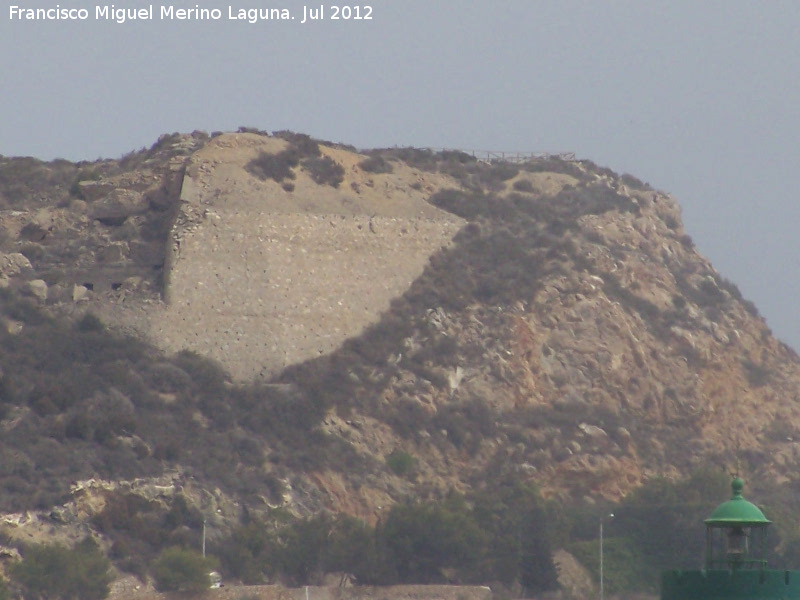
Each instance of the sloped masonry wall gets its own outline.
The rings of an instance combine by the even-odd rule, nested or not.
[[[151,335],[167,350],[173,352],[187,348],[221,361],[238,380],[271,375],[286,366],[330,352],[349,337],[357,335],[387,309],[392,298],[401,295],[422,272],[433,253],[449,243],[462,224],[457,221],[359,215],[291,214],[213,208],[179,233],[169,263],[168,304],[152,325]]]

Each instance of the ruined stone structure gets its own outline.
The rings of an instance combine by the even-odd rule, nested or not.
[[[464,221],[425,202],[426,189],[440,188],[442,176],[424,174],[402,165],[392,174],[370,174],[357,168],[364,156],[324,146],[321,152],[345,168],[345,180],[337,187],[317,184],[299,167],[290,192],[273,180],[263,181],[246,171],[246,165],[261,152],[277,153],[287,146],[285,140],[251,134],[220,135],[190,159],[181,193],[181,204],[168,251],[164,309],[152,314],[149,337],[170,352],[189,349],[220,361],[238,379],[272,375],[285,366],[325,354],[378,319],[381,312],[421,274],[432,254],[448,244]]]

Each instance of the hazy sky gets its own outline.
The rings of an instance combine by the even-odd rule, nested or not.
[[[84,0],[7,0],[21,8],[87,9],[88,20],[12,20],[9,7],[0,11],[0,154],[77,160],[116,156],[150,145],[164,132],[234,130],[242,124],[268,130],[288,129],[363,148],[405,145],[515,151],[569,151],[619,172],[628,172],[675,196],[683,207],[685,226],[702,253],[758,307],[777,336],[800,351],[800,324],[795,307],[800,291],[800,204],[797,197],[800,173],[800,2],[686,1],[386,0],[351,6],[350,15],[372,16],[370,20],[332,20],[334,4],[325,4],[324,20],[302,23],[304,5],[294,0],[191,1],[152,3],[154,20],[118,22],[95,17],[98,4]],[[229,9],[286,8],[295,20],[229,20]],[[220,20],[160,20],[161,7],[219,9]],[[127,9],[151,6],[139,0],[118,0],[113,7]]]

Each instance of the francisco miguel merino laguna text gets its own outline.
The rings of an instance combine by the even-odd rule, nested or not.
[[[15,5],[9,7],[9,19],[15,20],[88,20],[93,16],[95,20],[105,20],[120,23],[133,20],[153,20],[157,17],[161,20],[223,20],[223,10],[216,8],[201,8],[198,4],[193,8],[177,8],[172,5],[163,5],[155,12],[152,4],[143,8],[119,8],[114,5],[95,6],[93,11],[87,9],[65,8],[57,4],[51,8],[26,8]],[[301,24],[309,21],[326,20],[372,20],[372,7],[356,5],[320,5],[316,7],[303,7]],[[287,8],[239,8],[227,6],[227,20],[241,20],[253,23],[263,20],[291,20],[295,18]]]

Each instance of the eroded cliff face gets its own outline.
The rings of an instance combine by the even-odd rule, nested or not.
[[[480,401],[499,426],[482,441],[464,468],[479,470],[492,462],[498,450],[506,454],[549,494],[566,498],[584,494],[620,498],[647,478],[659,475],[677,477],[707,463],[733,468],[738,456],[746,456],[754,470],[786,482],[797,459],[798,385],[800,378],[796,353],[775,339],[732,284],[724,280],[696,251],[680,225],[679,208],[671,197],[650,191],[634,191],[600,176],[588,188],[614,185],[614,193],[630,200],[633,209],[577,216],[568,238],[573,246],[559,268],[542,277],[538,291],[503,307],[476,303],[458,311],[432,306],[425,323],[410,339],[419,348],[443,338],[454,340],[458,350],[443,373],[447,387],[430,386],[401,364],[380,399],[388,407],[405,398],[435,415]],[[424,442],[418,443],[418,456],[427,455]],[[476,347],[482,351],[471,355],[461,349]]]
[[[401,315],[410,325],[397,350],[378,361],[362,357],[348,373],[363,381],[381,379],[384,384],[355,383],[349,391],[364,417],[354,428],[330,415],[329,429],[370,453],[385,454],[399,447],[419,458],[418,482],[441,488],[477,485],[486,474],[501,468],[514,468],[520,477],[536,482],[545,495],[564,499],[584,497],[620,498],[653,476],[681,477],[699,467],[744,468],[778,484],[790,481],[798,456],[797,431],[800,370],[795,352],[774,338],[751,304],[698,253],[681,226],[679,205],[667,194],[627,186],[617,178],[594,172],[586,175],[580,189],[593,198],[613,197],[616,208],[600,210],[575,202],[560,213],[560,233],[528,257],[541,271],[534,285],[487,302],[469,301],[454,308],[435,296],[426,307],[410,296],[414,307]],[[395,424],[377,446],[371,439],[379,421]],[[493,268],[523,277],[522,265],[500,261]],[[535,202],[569,204],[568,194],[537,196]],[[490,237],[485,220],[476,217],[468,227],[483,227],[474,237]],[[454,253],[466,252],[470,242],[458,238]],[[441,281],[442,272],[432,267],[431,279]],[[466,281],[477,274],[465,271],[460,274]],[[510,184],[528,177],[523,171]],[[431,348],[448,347],[438,356]],[[547,229],[553,220],[540,222]]]

